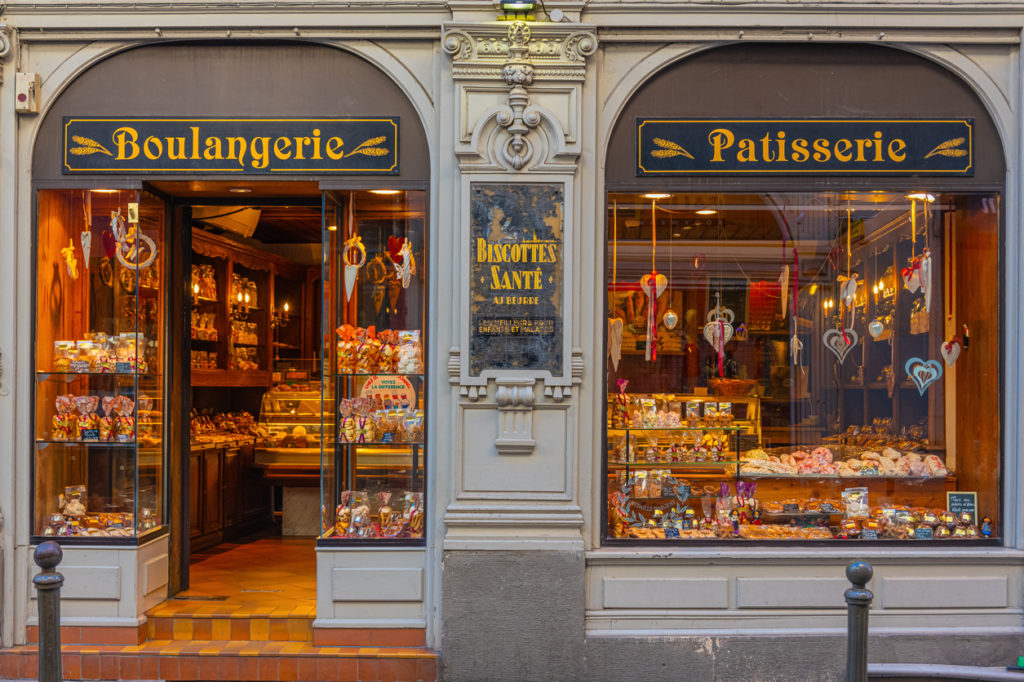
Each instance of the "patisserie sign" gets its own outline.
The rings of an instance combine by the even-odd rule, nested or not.
[[[638,118],[637,123],[637,176],[696,174],[780,173],[787,174],[973,175],[973,119],[867,120],[841,119],[767,119],[665,120]]]
[[[284,173],[306,173],[327,174],[348,173],[399,174],[398,147],[399,117],[361,118],[276,119],[262,118],[160,118],[64,117],[63,122],[63,173],[172,174],[219,174],[270,175]]]
[[[562,184],[508,184],[474,183],[471,188],[471,242],[469,246],[470,267],[471,324],[469,364],[471,374],[476,375],[486,369],[548,370],[556,377],[562,372],[563,190]]]

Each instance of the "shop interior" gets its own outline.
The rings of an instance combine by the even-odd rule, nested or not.
[[[983,541],[998,538],[1000,451],[998,384],[998,196],[917,191],[702,194],[665,192],[611,194],[608,201],[607,284],[608,320],[606,463],[608,540],[760,541],[764,540]]]
[[[170,532],[175,610],[217,599],[220,608],[255,608],[276,602],[314,606],[316,543],[419,543],[423,533],[424,448],[425,192],[387,188],[322,192],[315,182],[202,182],[156,181],[140,190],[39,190],[38,291],[34,535],[87,544],[138,543]],[[187,517],[188,528],[171,521]]]

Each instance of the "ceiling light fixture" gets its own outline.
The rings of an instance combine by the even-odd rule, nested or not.
[[[499,20],[521,20],[532,21],[534,17],[528,14],[535,8],[535,2],[524,0],[502,0],[501,5],[501,10],[505,13],[499,17]]]
[[[232,187],[234,188],[229,188],[229,192],[233,193],[244,194],[251,193],[252,189],[244,187]]]
[[[928,203],[933,203],[936,199],[934,195],[926,192],[917,192],[906,195],[905,199],[913,200],[917,200],[924,201]]]
[[[91,189],[90,192],[95,193],[107,194],[116,193],[120,191],[116,189]]]
[[[378,195],[392,195],[399,194],[402,190],[392,189],[376,189],[372,190],[368,190],[372,193]]]
[[[647,193],[642,196],[645,198],[654,200],[670,198],[671,194],[665,193]]]
[[[714,209],[704,208],[705,209],[700,209],[696,211],[696,215],[704,215],[704,216],[717,214],[718,211]]]

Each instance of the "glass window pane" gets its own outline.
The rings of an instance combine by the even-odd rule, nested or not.
[[[335,229],[325,232],[325,327],[334,333],[325,349],[325,376],[331,376],[329,393],[325,387],[325,400],[333,401],[329,409],[331,443],[326,440],[322,479],[324,502],[323,539],[338,542],[370,540],[419,541],[423,538],[425,447],[425,387],[426,253],[425,192],[417,191],[359,191],[339,194]]]
[[[819,540],[861,538],[887,541],[997,538],[999,534],[998,195],[888,192],[763,193],[759,194],[610,194],[608,210],[608,421],[607,432],[608,538]]]

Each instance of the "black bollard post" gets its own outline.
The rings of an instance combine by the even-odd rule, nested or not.
[[[32,579],[37,591],[39,644],[38,649],[38,682],[62,682],[62,655],[60,639],[60,591],[64,581],[63,575],[55,570],[62,559],[62,549],[58,543],[51,541],[45,541],[38,546],[34,553],[34,561],[43,570]]]
[[[848,641],[846,682],[867,682],[867,673],[868,621],[870,605],[873,599],[873,593],[865,587],[873,576],[873,568],[867,562],[853,562],[846,568],[846,576],[853,586],[845,591],[844,596],[848,606]]]

